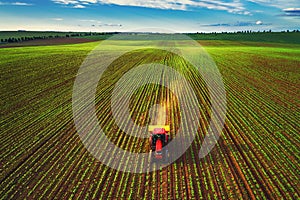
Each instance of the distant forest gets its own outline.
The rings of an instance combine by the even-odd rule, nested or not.
[[[298,30],[288,31],[290,30],[278,32],[272,32],[272,30],[264,31],[257,31],[259,32],[252,31],[248,30],[250,31],[227,32],[217,33],[204,33],[186,34],[189,35],[192,39],[199,40],[222,40],[239,41],[260,42],[266,42],[285,43],[300,44],[300,31]]]
[[[45,32],[25,31],[4,31],[0,32],[0,42],[3,43],[12,43],[28,41],[35,40],[47,39],[60,38],[67,38],[71,37],[76,38],[85,38],[94,37],[96,36],[100,39],[106,39],[107,37],[112,35],[114,33],[106,33],[86,32]]]

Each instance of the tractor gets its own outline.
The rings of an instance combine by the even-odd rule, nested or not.
[[[156,160],[162,160],[167,161],[169,157],[169,154],[167,149],[165,147],[163,150],[163,146],[164,147],[167,145],[171,138],[170,139],[170,135],[167,134],[170,132],[170,126],[160,125],[154,125],[156,126],[150,125],[149,127],[149,131],[151,135],[149,139],[149,143],[152,154],[152,158],[153,158]]]

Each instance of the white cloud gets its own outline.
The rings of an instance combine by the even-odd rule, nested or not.
[[[76,5],[74,5],[73,8],[79,8],[80,9],[85,8],[85,6],[78,4]]]
[[[96,20],[80,20],[78,21],[85,22],[96,22]]]
[[[290,12],[297,11],[295,12],[300,12],[300,8],[285,8],[287,9],[283,9],[283,11]]]
[[[86,22],[97,23],[101,23],[101,21],[92,19],[83,19],[78,21],[82,22]]]
[[[300,8],[285,8],[284,10],[283,8],[284,15],[283,16],[298,17],[300,16]]]
[[[201,26],[217,27],[248,27],[257,26],[268,25],[272,25],[270,24],[266,24],[259,20],[257,21],[238,21],[234,23],[224,23],[208,24],[204,24]]]
[[[259,20],[260,21],[256,21],[256,25],[262,25],[263,23],[263,22]]]
[[[246,15],[252,15],[252,13],[248,11],[244,11],[243,14]]]
[[[105,27],[120,27],[124,26],[122,24],[108,23],[104,23],[99,20],[91,19],[82,19],[77,21],[82,22],[84,22],[84,24],[93,24],[90,26],[96,27],[94,26]]]
[[[89,3],[94,4],[98,2],[98,0],[82,0],[79,2],[85,3]]]
[[[75,4],[80,3],[78,1],[74,0],[51,0],[55,3],[68,5],[69,4]]]
[[[107,4],[125,5],[130,6],[146,7],[162,9],[181,10],[187,10],[188,8],[197,7],[208,8],[206,9],[223,10],[228,11],[230,12],[244,14],[242,13],[245,9],[242,3],[241,4],[239,0],[234,0],[230,2],[226,1],[218,0],[202,0],[198,1],[190,0],[180,0],[176,1],[172,0],[150,0],[146,1],[142,0],[99,0],[100,3]]]
[[[31,6],[32,4],[21,2],[15,2],[13,3],[12,4],[12,5],[23,6]]]
[[[63,21],[65,19],[61,18],[52,18],[52,20],[57,21]]]
[[[197,0],[199,1],[191,0],[176,0],[178,1],[170,0],[114,0],[52,0],[53,2],[61,4],[70,5],[68,4],[75,5],[86,5],[99,3],[100,4],[111,4],[123,6],[130,6],[143,7],[160,9],[177,10],[186,10],[198,7],[216,10],[222,10],[227,11],[231,13],[234,13],[246,15],[252,14],[248,11],[246,9],[240,1],[241,0],[230,0],[232,1],[224,0]]]
[[[89,2],[86,2],[90,0],[51,0],[55,3],[66,5],[72,5],[72,8],[80,8],[78,9],[86,8],[86,6],[84,6],[89,4]],[[93,0],[95,1],[91,1],[91,2],[95,2],[98,0]]]
[[[6,5],[21,6],[32,6],[33,4],[22,2],[0,2],[0,5]]]
[[[264,5],[269,6],[275,7],[283,9],[287,7],[295,7],[300,6],[300,1],[298,0],[247,0],[247,1],[256,3]]]
[[[159,0],[161,1],[154,0],[150,0],[146,1],[138,0],[100,0],[99,3],[104,4],[112,4],[124,6],[133,6],[140,7],[155,8],[159,9],[178,10],[187,10],[187,0],[185,4],[184,1],[185,0],[178,1],[176,2],[168,0]]]
[[[122,27],[122,24],[117,24],[107,23],[106,24],[102,24],[98,25],[101,27],[105,26],[112,27]]]

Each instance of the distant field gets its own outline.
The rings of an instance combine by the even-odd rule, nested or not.
[[[141,141],[127,136],[114,125],[110,108],[110,93],[116,81],[136,63],[142,64],[153,61],[173,66],[181,72],[195,89],[201,108],[201,126],[195,140],[186,153],[171,165],[155,172],[140,174],[125,173],[110,169],[95,159],[84,147],[76,131],[72,117],[72,91],[75,78],[81,64],[89,52],[101,42],[50,46],[7,48],[0,49],[0,94],[1,104],[0,127],[0,196],[5,199],[42,198],[68,199],[72,198],[85,199],[219,199],[300,199],[299,183],[300,153],[300,99],[299,95],[300,77],[300,45],[284,44],[284,40],[293,43],[292,39],[282,38],[278,43],[259,42],[239,41],[221,41],[204,40],[199,41],[215,61],[222,75],[227,95],[228,110],[227,117],[221,138],[211,153],[204,159],[199,159],[197,155],[205,134],[203,130],[209,120],[209,110],[203,109],[209,107],[209,103],[207,91],[200,77],[192,71],[189,65],[177,56],[154,49],[150,49],[130,54],[129,58],[122,58],[108,68],[103,80],[99,82],[95,101],[99,123],[105,127],[106,134],[115,144],[124,149],[141,152],[146,150],[148,143],[147,139]],[[132,109],[133,117],[137,123],[147,124],[147,113],[152,103],[162,98],[169,100],[168,123],[173,124],[177,122],[180,112],[176,107],[176,101],[169,91],[150,84],[137,91],[132,101]],[[164,74],[161,80],[168,79],[169,74]],[[173,126],[173,136],[177,131]]]
[[[227,33],[213,34],[215,33],[209,34],[189,34],[190,37],[196,40],[220,40],[239,41],[243,41],[262,42],[283,43],[298,44],[300,44],[300,32],[291,32],[287,33],[275,32],[270,32],[272,33],[266,32],[267,33],[260,32],[262,33]]]
[[[75,37],[78,38],[82,38],[92,40],[103,40],[107,39],[113,35],[111,34],[105,34],[103,35],[99,35],[85,36]]]

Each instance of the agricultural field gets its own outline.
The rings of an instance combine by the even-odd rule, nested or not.
[[[300,32],[295,30],[296,31],[290,32],[249,32],[225,33],[220,33],[192,34],[188,34],[190,37],[196,40],[222,40],[237,41],[246,42],[244,41],[253,42],[257,42],[278,43],[285,43],[296,44],[300,44]]]
[[[148,152],[148,140],[129,136],[116,126],[110,108],[110,97],[115,84],[124,74],[137,65],[154,62],[172,66],[184,76],[194,90],[199,102],[200,125],[196,137],[189,149],[172,164],[156,171],[145,173],[132,173],[122,172],[109,168],[96,159],[86,150],[77,133],[73,118],[72,107],[72,95],[74,82],[79,68],[89,52],[102,42],[98,41],[79,44],[10,48],[0,48],[1,85],[0,152],[0,196],[4,199],[46,199],[175,199],[300,199],[299,185],[300,151],[300,98],[299,94],[300,84],[300,45],[294,44],[228,41],[218,40],[198,40],[213,58],[222,75],[227,97],[227,115],[221,137],[209,155],[201,160],[198,156],[210,118],[210,100],[206,86],[200,74],[194,71],[188,63],[178,56],[169,52],[150,48],[130,53],[121,57],[110,65],[98,83],[95,99],[97,118],[107,137],[120,148],[133,152]],[[169,89],[153,84],[148,84],[135,91],[130,103],[130,115],[137,125],[144,126],[150,124],[151,107],[156,104],[164,104],[166,109],[166,124],[170,124],[172,137],[176,137],[177,124],[182,120],[177,98]],[[161,82],[170,79],[170,74],[162,73]]]

